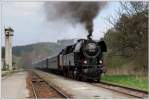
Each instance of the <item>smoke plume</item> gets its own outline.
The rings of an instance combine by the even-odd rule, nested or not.
[[[63,19],[64,20],[70,23],[76,24],[77,23],[81,23],[85,25],[85,29],[88,31],[89,35],[89,38],[92,34],[93,30],[93,19],[98,15],[99,11],[100,11],[104,8],[107,3],[107,2],[102,1],[100,2],[45,2],[44,6],[45,8],[46,16],[48,21],[61,20]]]

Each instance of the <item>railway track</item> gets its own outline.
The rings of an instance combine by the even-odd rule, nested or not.
[[[36,99],[38,98],[36,92],[34,85],[32,83],[32,89],[35,100]]]
[[[57,88],[55,88],[61,91],[59,92],[65,93],[71,95],[65,98],[148,98],[148,92],[134,89],[130,89],[126,87],[110,84],[102,82],[100,83],[91,83],[78,81],[67,79],[63,77],[59,77],[59,76],[53,74],[40,71],[36,70],[32,72],[34,72],[40,77],[45,80],[48,84],[56,85]]]
[[[99,82],[101,83],[89,83],[91,84],[98,87],[102,87],[106,89],[110,89],[110,90],[118,92],[129,95],[133,96],[137,98],[144,98],[142,99],[147,98],[148,98],[148,92],[146,91],[136,89],[123,86],[117,85],[112,84],[104,82]]]
[[[31,81],[33,82],[31,82],[32,92],[32,96],[29,98],[33,98],[37,99],[42,98],[60,98],[58,99],[62,98],[60,99],[64,98],[62,99],[66,98],[70,98],[69,97],[57,88],[54,86],[49,84],[40,78],[40,77],[33,73],[29,73],[32,75]]]

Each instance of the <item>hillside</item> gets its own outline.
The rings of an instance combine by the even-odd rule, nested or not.
[[[65,47],[65,45],[72,44],[73,42],[73,40],[59,40],[59,42],[57,43],[51,42],[47,42],[32,44],[21,46],[14,46],[13,49],[13,63],[15,67],[22,67],[26,68],[31,66],[33,62],[41,59],[46,57],[58,54],[58,53],[61,49]],[[2,58],[4,58],[5,51],[3,50],[5,50],[3,46],[2,49]]]
[[[58,43],[52,43],[48,42],[50,43],[46,42],[48,43],[39,43],[33,44],[22,46],[17,46],[13,47],[13,54],[16,56],[20,56],[27,53],[32,53],[30,52],[34,53],[38,54],[36,55],[38,56],[42,54],[44,55],[44,54],[48,56],[49,55],[51,55],[57,52],[59,48],[60,47],[56,44]]]

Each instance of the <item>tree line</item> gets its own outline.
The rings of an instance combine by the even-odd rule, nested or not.
[[[145,73],[148,73],[148,24],[149,16],[148,12],[149,12],[148,2],[144,2],[138,1],[140,2],[120,2],[121,6],[121,7],[118,12],[119,18],[115,21],[110,20],[115,18],[110,18],[108,21],[114,26],[106,32],[104,38],[106,42],[108,47],[107,60],[109,60],[108,55],[111,56],[120,56],[124,58],[134,62],[137,66],[136,68],[137,70],[141,70]]]

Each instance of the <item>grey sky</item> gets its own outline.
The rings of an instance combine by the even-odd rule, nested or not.
[[[85,38],[87,34],[86,30],[84,29],[83,25],[79,24],[75,26],[72,26],[71,24],[63,22],[64,21],[57,21],[49,22],[49,24],[46,20],[43,6],[43,2],[3,2],[2,17],[3,27],[11,26],[14,30],[15,31],[14,34],[13,44],[16,45],[22,45],[40,42],[55,42],[59,39],[64,39],[81,38]],[[116,11],[119,7],[119,3],[117,2],[109,2],[109,3],[94,20],[94,28],[93,37],[94,39],[98,39],[104,36],[104,32],[106,32],[111,26],[106,20],[107,17],[114,16],[116,15]],[[4,45],[4,34],[2,34],[2,45]]]

